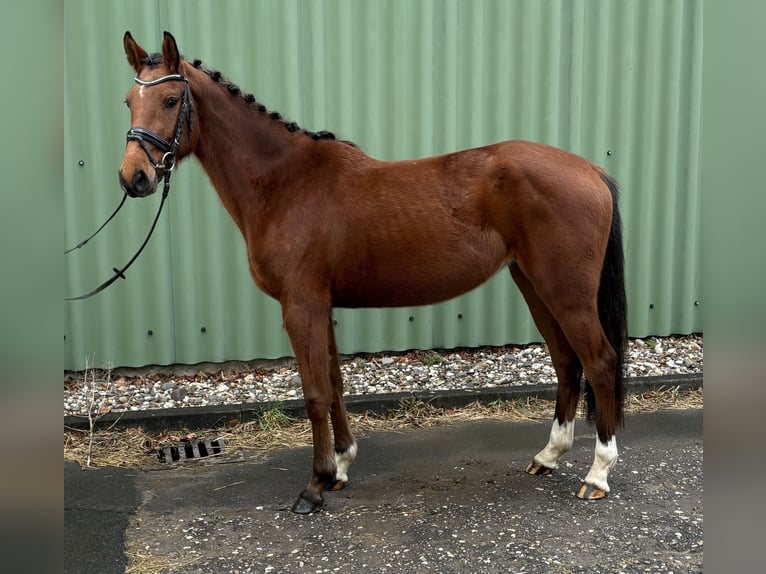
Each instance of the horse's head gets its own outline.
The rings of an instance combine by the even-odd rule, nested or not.
[[[149,55],[127,31],[124,36],[124,46],[128,61],[136,72],[135,84],[128,92],[125,100],[131,115],[131,128],[128,132],[125,155],[119,170],[120,186],[132,197],[145,197],[155,192],[159,181],[173,169],[176,162],[190,153],[192,130],[192,103],[188,80],[183,71],[183,63],[174,38],[165,31],[161,54]]]

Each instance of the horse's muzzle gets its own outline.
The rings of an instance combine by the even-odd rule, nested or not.
[[[130,181],[126,180],[121,170],[119,173],[119,179],[122,189],[131,197],[145,197],[155,192],[157,183],[156,177],[150,177],[142,170],[137,170],[133,175]]]

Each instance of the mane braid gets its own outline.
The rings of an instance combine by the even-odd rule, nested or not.
[[[142,59],[141,63],[147,66],[151,69],[155,69],[160,66],[164,62],[163,57],[161,53],[154,53]]]
[[[243,93],[239,86],[225,79],[221,72],[205,67],[202,61],[198,59],[195,59],[191,62],[193,67],[202,71],[206,74],[216,83],[223,85],[232,96],[243,98],[246,103],[254,106],[256,110],[262,113],[267,113],[272,120],[282,123],[287,130],[292,133],[300,131],[315,141],[327,139],[334,140],[337,139],[332,132],[323,130],[318,132],[313,132],[306,129],[302,128],[295,122],[284,119],[280,113],[275,111],[269,112],[266,106],[258,102],[253,94],[249,93]],[[162,54],[153,54],[145,59],[144,63],[152,67],[156,67],[162,63]],[[345,140],[338,140],[343,143],[356,147],[355,143]]]

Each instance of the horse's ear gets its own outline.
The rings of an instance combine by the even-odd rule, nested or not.
[[[170,70],[170,73],[178,73],[180,66],[180,56],[175,39],[169,32],[165,31],[164,34],[164,38],[162,48],[163,57],[164,61],[168,66]]]
[[[142,61],[149,56],[144,49],[136,43],[129,31],[126,31],[124,37],[123,42],[128,61],[137,73],[140,72],[142,65]]]

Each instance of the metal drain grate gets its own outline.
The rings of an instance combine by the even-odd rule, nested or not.
[[[158,457],[161,462],[166,463],[175,463],[208,457],[219,457],[226,443],[221,437],[216,439],[183,439],[179,445],[173,446],[167,446],[158,451]]]

